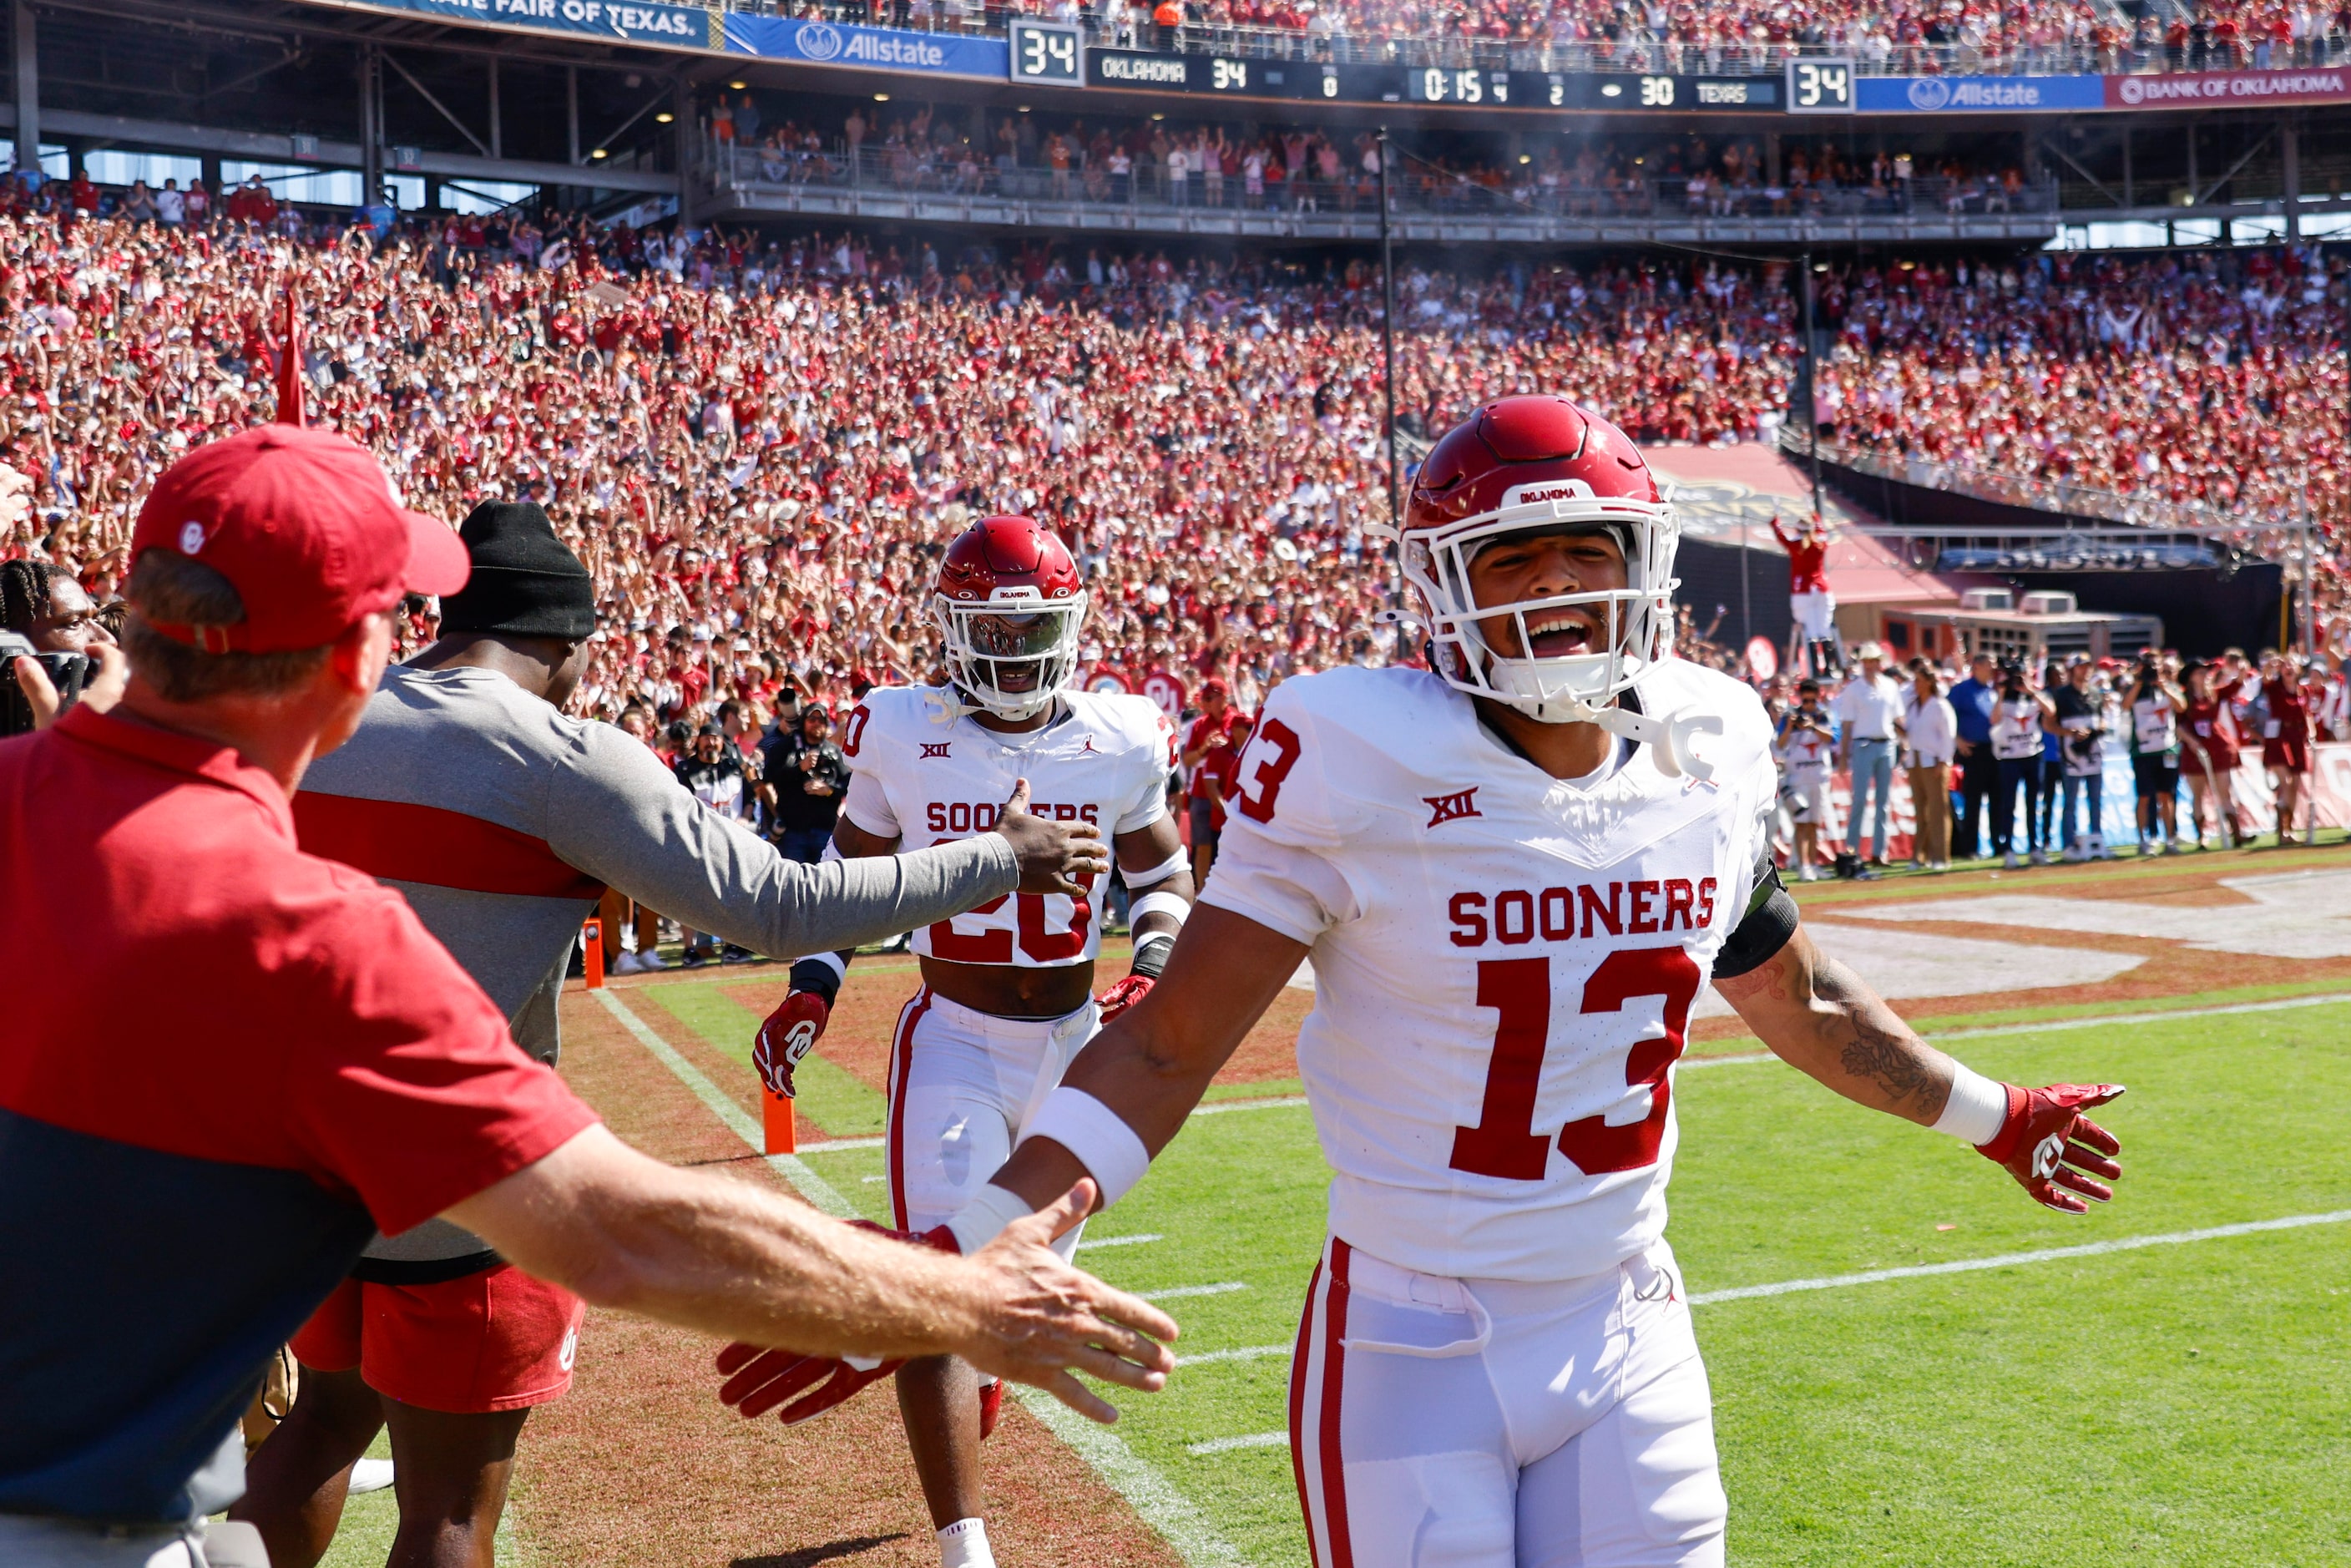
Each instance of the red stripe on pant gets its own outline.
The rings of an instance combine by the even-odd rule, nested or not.
[[[1319,1265],[1309,1295],[1293,1360],[1290,1405],[1291,1450],[1314,1568],[1353,1568],[1341,1441],[1341,1426],[1350,1247],[1333,1236],[1327,1265]],[[1310,1349],[1319,1338],[1322,1348],[1322,1375],[1314,1410],[1315,1469],[1311,1478],[1305,1455]],[[1315,1482],[1320,1488],[1321,1531],[1316,1530]]]
[[[910,1229],[905,1192],[904,1137],[904,1124],[907,1073],[911,1064],[912,1039],[915,1026],[929,1009],[934,995],[927,986],[921,987],[903,1009],[893,1040],[889,1071],[890,1101],[887,1137],[887,1160],[894,1223],[901,1231]]]

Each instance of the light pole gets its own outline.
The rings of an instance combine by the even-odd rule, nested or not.
[[[1818,447],[1818,368],[1815,346],[1813,261],[1811,250],[1802,252],[1803,288],[1802,292],[1805,376],[1805,406],[1802,412],[1806,428],[1813,517],[1823,520],[1821,462]]]
[[[1382,322],[1384,375],[1390,527],[1401,529],[1400,472],[1395,400],[1395,359],[1393,324],[1395,309],[1389,183],[1389,146],[1387,128],[1381,126],[1376,132],[1379,169],[1380,236],[1384,306]]]

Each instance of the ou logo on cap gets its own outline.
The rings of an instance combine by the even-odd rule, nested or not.
[[[201,524],[193,519],[183,523],[179,537],[181,552],[190,557],[199,553],[205,540],[204,533]]]

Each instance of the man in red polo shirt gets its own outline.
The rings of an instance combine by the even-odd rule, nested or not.
[[[0,1049],[0,1563],[228,1568],[266,1561],[250,1528],[204,1525],[243,1490],[239,1416],[259,1385],[261,1363],[336,1286],[375,1230],[395,1235],[444,1214],[523,1270],[583,1295],[725,1337],[882,1358],[954,1354],[1108,1416],[1066,1368],[1156,1389],[1171,1363],[1165,1314],[1061,1264],[1043,1243],[1092,1204],[1090,1186],[1005,1246],[963,1260],[857,1231],[758,1186],[660,1165],[615,1140],[551,1071],[514,1046],[502,1015],[391,888],[298,850],[289,800],[310,760],[351,735],[385,665],[402,591],[454,592],[466,578],[464,547],[443,525],[401,510],[382,473],[360,448],[329,433],[272,424],[199,449],[165,474],[143,507],[131,546],[129,690],[110,712],[74,708],[40,734],[0,743],[0,945],[41,957],[40,984],[17,988]]]

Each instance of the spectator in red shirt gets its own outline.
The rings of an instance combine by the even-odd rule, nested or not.
[[[1790,569],[1790,602],[1796,631],[1790,648],[1792,664],[1798,637],[1812,649],[1813,674],[1844,669],[1843,652],[1834,622],[1834,601],[1825,572],[1825,555],[1831,538],[1824,521],[1815,513],[1801,529],[1791,534],[1775,515],[1771,523],[1771,530],[1788,553]]]
[[[375,1230],[396,1234],[445,1214],[527,1273],[706,1333],[831,1354],[956,1355],[1101,1407],[1061,1371],[1102,1344],[1137,1358],[1111,1375],[1155,1386],[1170,1358],[1113,1322],[1166,1335],[1165,1317],[1061,1265],[1043,1242],[1091,1207],[1092,1188],[967,1261],[861,1233],[768,1191],[664,1166],[621,1145],[547,1066],[517,1050],[497,1009],[391,889],[297,848],[290,800],[311,759],[351,736],[385,666],[402,589],[447,593],[465,581],[465,549],[444,525],[398,508],[384,474],[357,445],[325,432],[271,425],[201,447],[165,474],[141,509],[131,545],[130,689],[109,713],[77,706],[43,733],[0,743],[0,944],[47,954],[42,986],[22,988],[0,1042],[0,1249],[19,1288],[0,1292],[0,1562],[35,1565],[131,1561],[159,1568],[263,1560],[250,1527],[204,1525],[243,1490],[239,1423],[266,1357],[329,1293]],[[92,939],[58,946],[59,927]]]
[[[1238,794],[1240,758],[1254,729],[1252,716],[1237,710],[1231,713],[1221,738],[1206,752],[1196,781],[1208,808],[1209,824],[1205,847],[1195,841],[1196,879],[1204,880],[1213,863],[1223,827],[1228,817],[1228,803]]]
[[[1187,773],[1189,825],[1196,882],[1204,878],[1213,854],[1216,828],[1210,801],[1202,786],[1201,770],[1210,749],[1222,743],[1230,716],[1228,685],[1222,678],[1211,677],[1203,683],[1200,693],[1201,711],[1187,728],[1178,758]]]

